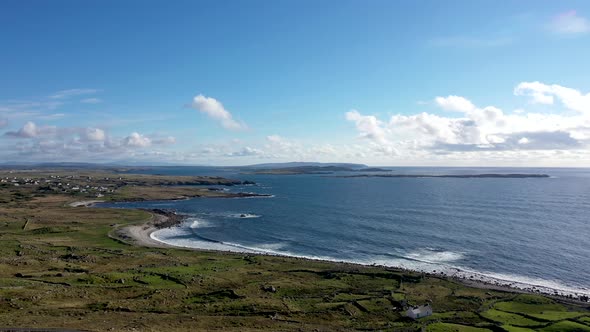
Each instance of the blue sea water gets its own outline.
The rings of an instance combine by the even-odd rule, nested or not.
[[[392,173],[417,174],[547,173],[551,178],[346,178],[317,175],[296,175],[282,176],[241,174],[232,169],[186,168],[158,168],[144,171],[148,173],[186,175],[215,175],[255,181],[258,185],[230,187],[230,191],[244,191],[272,194],[271,198],[225,199],[202,199],[114,204],[118,207],[148,207],[174,209],[191,217],[179,227],[158,231],[152,235],[156,239],[174,245],[209,249],[267,253],[392,266],[488,280],[502,280],[521,287],[534,286],[540,289],[556,289],[567,292],[590,294],[590,169],[426,168],[392,168]]]

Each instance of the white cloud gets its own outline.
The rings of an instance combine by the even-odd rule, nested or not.
[[[446,97],[436,97],[435,102],[437,105],[445,110],[452,111],[464,112],[468,112],[474,110],[475,106],[470,101],[465,98],[458,96],[450,95]]]
[[[518,144],[526,144],[530,143],[530,140],[528,138],[524,137],[523,137],[518,140]]]
[[[152,162],[161,162],[163,157],[170,158],[182,158],[178,152],[162,151],[165,146],[175,143],[176,139],[171,136],[166,137],[148,136],[134,132],[126,137],[111,137],[103,129],[91,127],[87,128],[77,127],[61,127],[40,125],[30,120],[20,128],[13,131],[6,132],[3,137],[10,138],[20,138],[16,141],[0,138],[0,155],[3,160],[20,161],[46,161],[57,160],[90,161],[102,162],[107,161],[117,161],[148,160],[153,157]]]
[[[65,116],[65,113],[55,113],[56,110],[66,105],[71,104],[74,97],[98,93],[100,91],[96,89],[71,89],[59,91],[47,96],[34,98],[27,100],[11,100],[0,103],[0,113],[2,117],[11,119],[16,118],[24,118],[30,120],[42,120],[53,119]],[[85,98],[80,101],[84,103],[96,103],[102,101],[97,98]]]
[[[6,127],[8,125],[8,121],[4,119],[0,119],[0,129]]]
[[[67,99],[76,96],[91,94],[95,94],[100,90],[94,89],[86,89],[76,88],[78,89],[74,89],[62,90],[57,92],[50,96],[49,97],[49,98],[54,99]]]
[[[268,143],[266,146],[267,150],[271,150],[274,153],[287,153],[285,154],[293,153],[297,153],[301,150],[302,146],[299,142],[296,142],[278,135],[270,135],[265,138]]]
[[[536,81],[534,82],[521,82],[514,90],[514,94],[518,96],[530,96],[533,103],[550,104],[554,104],[554,98],[556,98],[567,108],[571,110],[583,113],[590,113],[590,93],[584,94],[578,90],[554,84],[550,85],[544,84]]]
[[[84,138],[90,141],[104,141],[106,137],[104,130],[97,128],[86,128],[84,135]]]
[[[151,146],[152,143],[150,138],[144,136],[136,132],[133,132],[128,136],[123,139],[123,145],[129,147],[141,147],[139,148],[147,147]]]
[[[87,98],[80,100],[81,103],[92,104],[97,104],[102,102],[102,99],[98,98]]]
[[[37,100],[35,101],[11,101],[6,103],[0,104],[0,114],[6,117],[19,118],[26,117],[30,118],[35,117],[46,115],[45,112],[49,111],[53,111],[63,105],[63,101],[53,100]]]
[[[238,157],[255,156],[259,156],[265,154],[260,150],[255,148],[249,147],[244,147],[244,148],[238,151],[227,153],[226,156],[231,157]]]
[[[231,130],[238,130],[247,128],[245,125],[234,120],[232,114],[224,108],[221,102],[211,97],[207,97],[201,94],[199,94],[193,98],[193,101],[191,105],[192,108],[197,110],[202,113],[206,114],[209,117],[219,122],[223,128]]]
[[[275,143],[280,143],[284,141],[284,140],[281,136],[277,135],[270,135],[265,138],[270,142]]]
[[[31,121],[27,121],[22,127],[15,131],[10,131],[4,134],[7,136],[17,138],[40,139],[48,140],[49,139],[55,139],[59,140],[79,138],[85,141],[104,141],[106,138],[106,134],[102,129],[96,128],[65,127],[47,126],[40,126]]]
[[[355,123],[356,127],[360,134],[360,137],[369,139],[375,141],[379,143],[386,143],[387,130],[388,130],[384,123],[379,120],[374,116],[370,115],[362,115],[356,110],[351,110],[345,114],[346,119]]]
[[[4,135],[18,138],[32,138],[37,137],[40,133],[40,131],[35,123],[34,123],[30,121],[22,126],[18,131],[14,132],[8,132]]]
[[[554,97],[565,105],[567,109],[579,111],[576,113],[528,113],[523,110],[508,115],[495,106],[478,107],[469,100],[459,96],[437,97],[434,103],[445,110],[462,112],[460,116],[442,116],[424,112],[411,115],[393,115],[388,122],[382,121],[374,116],[361,114],[357,111],[346,112],[346,119],[355,123],[360,136],[372,139],[364,147],[374,156],[383,155],[431,158],[436,154],[463,153],[502,153],[506,156],[510,152],[529,153],[524,151],[582,151],[590,146],[590,95],[584,95],[577,90],[555,85],[548,85],[537,82],[522,82],[515,90],[515,94],[529,96],[537,101],[546,101],[548,97]]]
[[[514,94],[518,96],[530,96],[532,99],[531,103],[546,104],[553,104],[554,100],[553,96],[549,94],[551,89],[550,87],[546,85],[539,82],[521,82],[514,90]]]
[[[576,11],[572,10],[558,15],[559,16],[554,17],[550,25],[551,30],[558,34],[569,35],[577,35],[586,33],[590,32],[590,21],[584,17],[578,15]]]
[[[166,136],[168,137],[154,139],[152,140],[154,145],[168,145],[175,144],[177,140],[176,139],[175,137],[171,136]]]
[[[306,153],[306,149],[302,143],[288,139],[278,135],[271,135],[266,137],[267,144],[264,147],[265,151],[267,151],[267,155],[272,156],[276,158],[289,158],[289,157],[297,159],[299,158],[303,158],[302,155]]]

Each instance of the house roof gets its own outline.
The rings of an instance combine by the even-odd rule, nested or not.
[[[430,304],[423,304],[425,305],[410,307],[408,310],[412,311],[416,313],[419,313],[423,311],[431,308]]]

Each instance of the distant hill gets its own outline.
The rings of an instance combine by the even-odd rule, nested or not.
[[[383,169],[377,168],[355,168],[340,166],[315,166],[310,166],[285,167],[279,168],[251,168],[243,171],[246,173],[255,174],[286,175],[309,174],[331,174],[337,172],[356,172],[354,173],[363,172],[390,172],[390,170]]]
[[[272,163],[256,164],[252,165],[242,166],[242,168],[265,169],[283,169],[287,168],[308,167],[337,167],[351,169],[361,169],[369,167],[363,164],[345,163],[331,163],[309,162],[286,162],[284,163]]]

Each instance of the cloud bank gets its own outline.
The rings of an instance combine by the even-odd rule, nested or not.
[[[578,90],[557,85],[537,82],[522,82],[515,87],[514,95],[527,97],[531,103],[547,105],[559,104],[565,108],[565,112],[545,113],[525,112],[521,111],[508,113],[494,106],[479,107],[465,97],[453,95],[434,97],[434,105],[446,112],[441,115],[427,112],[410,115],[397,114],[392,116],[386,121],[371,115],[365,115],[354,109],[344,114],[347,120],[354,123],[358,136],[374,154],[396,154],[400,155],[470,153],[508,152],[519,153],[525,158],[528,151],[577,151],[585,153],[590,145],[590,94],[584,94]]]
[[[147,135],[135,132],[123,137],[109,135],[104,129],[92,127],[71,127],[43,126],[29,120],[17,130],[4,132],[5,141],[0,141],[0,146],[5,145],[3,159],[16,161],[24,159],[41,161],[50,160],[73,160],[86,161],[96,159],[103,162],[119,158],[127,159],[141,153],[153,154],[159,151],[155,148],[176,143],[176,138],[171,136],[163,137],[156,135]]]

